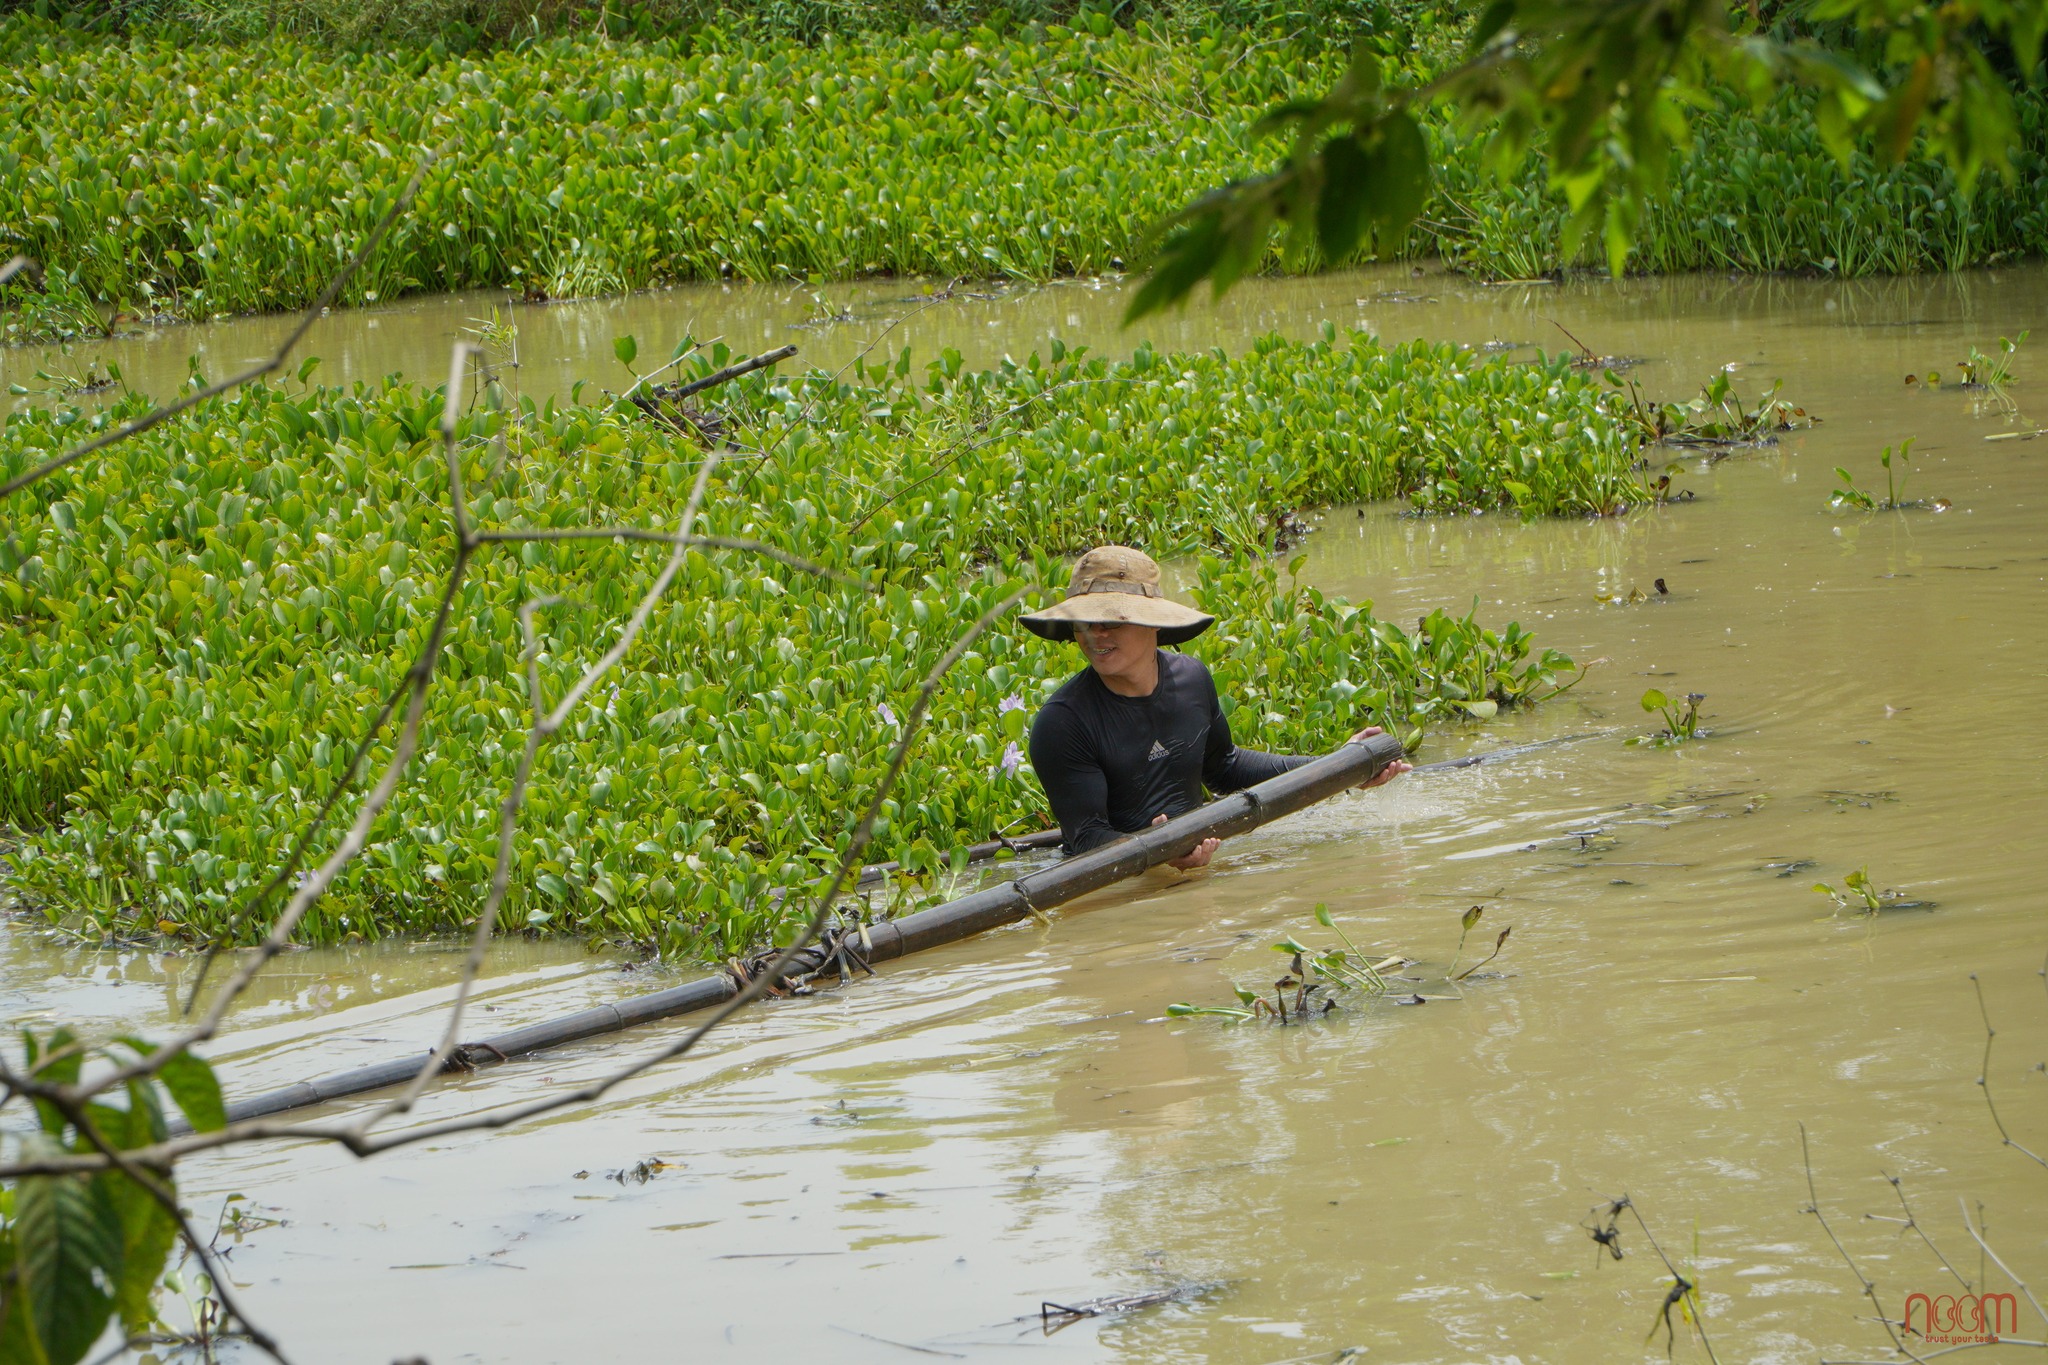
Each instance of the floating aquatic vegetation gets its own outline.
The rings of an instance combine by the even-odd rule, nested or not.
[[[2012,362],[2019,346],[2026,341],[2030,333],[2023,330],[2016,339],[1998,338],[1998,352],[1994,355],[1986,355],[1973,345],[1969,357],[1956,366],[1963,372],[1962,387],[1996,391],[2005,388],[2012,378]]]
[[[1665,729],[1657,735],[1631,737],[1624,742],[1629,745],[1646,745],[1650,747],[1668,747],[1703,737],[1709,733],[1700,723],[1699,707],[1706,697],[1700,693],[1688,693],[1674,699],[1659,689],[1652,688],[1643,693],[1640,703],[1644,711],[1659,714],[1665,722]]]
[[[1725,369],[1715,373],[1696,398],[1683,403],[1646,404],[1635,384],[1610,374],[1610,383],[1617,389],[1627,387],[1629,400],[1620,410],[1645,443],[1684,447],[1712,447],[1727,448],[1771,444],[1784,432],[1819,424],[1821,419],[1778,395],[1784,381],[1775,379],[1753,405],[1744,403]]]
[[[1880,457],[1880,464],[1885,472],[1887,487],[1884,497],[1880,499],[1875,493],[1858,487],[1847,467],[1837,466],[1835,471],[1842,485],[1830,492],[1829,506],[1836,509],[1853,508],[1868,512],[1924,508],[1938,513],[1948,511],[1952,505],[1947,498],[1906,500],[1904,495],[1910,472],[1910,450],[1914,438],[1908,438],[1895,449],[1887,445]]]
[[[1167,38],[1143,23],[919,32],[797,45],[707,30],[651,42],[548,36],[483,54],[413,49],[348,53],[282,36],[249,47],[82,34],[15,8],[0,18],[0,104],[37,113],[0,128],[0,204],[10,205],[0,245],[45,262],[45,286],[0,289],[5,339],[97,335],[127,320],[288,309],[309,302],[426,148],[445,148],[408,220],[345,292],[346,305],[426,291],[505,287],[534,300],[611,293],[689,279],[850,279],[879,273],[1036,279],[1114,271],[1139,258],[1144,231],[1208,189],[1259,170],[1250,128],[1278,102],[1338,78],[1343,55],[1318,39],[1247,44],[1238,32]],[[1941,164],[1917,159],[1882,169],[1860,154],[1845,173],[1789,94],[1762,112],[1735,98],[1694,118],[1695,145],[1636,234],[1637,259],[1649,270],[1822,268],[1843,275],[1950,268],[2048,249],[2048,216],[2038,149],[2019,159],[2020,176],[1959,196]],[[1482,138],[1434,118],[1426,121],[1440,180],[1417,227],[1387,255],[1433,253],[1487,278],[1535,279],[1561,268],[1564,209],[1538,159],[1504,185],[1485,164]],[[2042,100],[2023,94],[2019,108],[2029,148],[2048,142]],[[1247,271],[1284,265],[1277,243]]]
[[[1847,874],[1840,889],[1826,882],[1815,883],[1812,889],[1814,893],[1828,896],[1834,904],[1836,915],[1845,910],[1860,914],[1872,915],[1889,910],[1918,910],[1935,908],[1935,902],[1914,899],[1904,891],[1890,888],[1880,891],[1872,881],[1865,866]]]
[[[756,538],[857,581],[859,587],[763,573],[712,550],[693,551],[607,696],[575,719],[535,769],[506,922],[719,959],[771,939],[787,908],[776,889],[808,883],[835,854],[845,802],[878,778],[892,731],[886,719],[951,640],[949,625],[1029,583],[1062,584],[1073,548],[1134,537],[1162,554],[1195,553],[1189,595],[1221,620],[1194,648],[1214,667],[1244,743],[1301,753],[1372,723],[1402,731],[1538,701],[1579,674],[1520,628],[1439,609],[1409,631],[1290,579],[1265,556],[1271,518],[1291,508],[1445,485],[1452,467],[1466,505],[1574,511],[1629,487],[1626,444],[1582,375],[1334,334],[1310,344],[1266,340],[1245,356],[1136,354],[1119,363],[1065,349],[980,372],[950,353],[916,367],[908,352],[840,375],[746,376],[719,389],[731,457],[713,478],[706,534]],[[220,935],[345,772],[361,722],[391,694],[435,610],[449,549],[438,388],[311,388],[300,382],[250,385],[60,472],[20,495],[1,555],[0,818],[26,831],[9,857],[18,901],[83,935]],[[301,926],[311,943],[453,929],[474,913],[494,859],[495,811],[526,725],[518,610],[541,597],[534,665],[550,686],[605,649],[651,568],[625,540],[531,543],[477,562],[455,597],[446,668],[433,687],[413,769],[366,850]],[[480,524],[519,529],[670,524],[696,472],[700,446],[625,405],[539,403],[485,387],[458,423],[458,447]],[[958,848],[1001,830],[1045,825],[1038,786],[1008,755],[1040,699],[1078,665],[1067,653],[999,632],[950,678],[877,830],[878,853],[914,881],[950,866]],[[141,411],[132,395],[98,415],[66,407],[10,414],[0,426],[0,479],[30,468],[99,424]],[[716,345],[684,358],[683,388],[736,363]],[[1498,435],[1541,414],[1546,445]],[[1224,488],[1245,527],[1215,519]]]
[[[1418,1005],[1433,999],[1457,998],[1394,991],[1393,980],[1411,981],[1415,978],[1392,978],[1389,973],[1414,965],[1414,960],[1397,953],[1368,952],[1359,948],[1335,921],[1326,904],[1318,903],[1313,911],[1317,924],[1336,933],[1343,947],[1311,948],[1290,934],[1271,947],[1289,958],[1288,970],[1271,984],[1272,997],[1240,985],[1232,987],[1239,1003],[1235,1007],[1173,1003],[1166,1008],[1167,1018],[1221,1017],[1238,1023],[1266,1017],[1283,1025],[1325,1015],[1339,1008],[1340,997],[1354,992],[1367,998],[1389,997],[1397,1005]],[[1467,980],[1498,956],[1510,936],[1511,926],[1502,929],[1486,959],[1458,973],[1466,938],[1483,914],[1483,907],[1474,906],[1462,915],[1457,950],[1444,978],[1447,984]]]
[[[1660,577],[1653,580],[1653,593],[1645,593],[1640,587],[1632,586],[1626,594],[1618,592],[1595,594],[1595,601],[1603,605],[1632,605],[1648,600],[1653,596],[1668,596],[1670,591],[1664,578]]]
[[[668,1161],[658,1157],[650,1157],[640,1160],[631,1166],[602,1172],[603,1178],[621,1185],[644,1185],[665,1171],[678,1168],[682,1163]],[[589,1179],[594,1173],[591,1169],[576,1171],[572,1178],[578,1180]]]

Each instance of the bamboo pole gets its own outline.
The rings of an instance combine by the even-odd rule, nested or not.
[[[1020,920],[1184,855],[1204,839],[1238,835],[1371,779],[1403,753],[1395,737],[1383,735],[1348,743],[1306,765],[1114,843],[951,902],[865,928],[861,956],[870,962],[890,960]],[[461,1069],[470,1069],[717,1005],[741,989],[731,974],[721,973],[666,990],[634,996],[460,1046]],[[226,1106],[229,1121],[239,1121],[339,1099],[411,1080],[421,1065],[415,1054],[240,1099]]]

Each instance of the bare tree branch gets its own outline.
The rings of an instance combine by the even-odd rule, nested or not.
[[[1814,1215],[1859,1283],[1863,1294],[1869,1300],[1895,1349],[1905,1358],[1918,1362],[1924,1359],[1908,1349],[1892,1321],[1886,1315],[1878,1296],[1875,1284],[1864,1275],[1827,1220],[1819,1203],[1816,1184],[1811,1163],[1809,1143],[1805,1126],[1803,1122],[1799,1124],[1802,1158],[1811,1201],[1802,1211]]]
[[[1956,1270],[1918,1222],[1905,1195],[1902,1178],[1881,1172],[1894,1189],[1905,1215],[1901,1233],[1908,1229],[1918,1234],[1923,1242],[1940,1263],[1962,1287],[1965,1292],[1972,1291],[1973,1284]]]
[[[637,391],[656,376],[684,362],[704,347],[721,339],[716,337],[704,342],[691,341],[683,351],[667,362],[644,375],[637,376],[633,385],[620,395],[621,400],[630,402]]]
[[[821,894],[802,933],[757,975],[704,1022],[673,1043],[644,1056],[581,1088],[505,1110],[466,1117],[364,1141],[361,1151],[367,1154],[458,1133],[502,1128],[548,1112],[596,1100],[616,1086],[652,1068],[687,1054],[708,1034],[780,981],[800,954],[822,932],[835,901],[865,853],[877,815],[893,789],[939,685],[974,642],[1032,589],[1019,589],[988,610],[964,632],[927,677],[904,720],[904,729],[892,752],[889,765],[861,817],[834,874]],[[566,719],[569,697],[551,716]]]
[[[518,823],[532,769],[541,747],[559,731],[597,682],[625,656],[682,567],[689,548],[689,536],[699,516],[717,457],[714,451],[701,463],[673,541],[671,556],[637,606],[613,647],[591,665],[552,711],[543,712],[532,633],[532,606],[522,609],[521,618],[526,634],[529,692],[535,713],[517,769],[501,804],[498,846],[489,890],[479,916],[442,1039],[401,1094],[369,1113],[357,1127],[365,1134],[387,1117],[407,1112],[456,1047],[475,979],[480,972],[508,889]],[[451,370],[449,399],[443,410],[442,435],[451,471],[452,495],[461,506],[459,463],[455,434],[464,346],[458,344]]]
[[[1969,977],[1975,992],[1985,1030],[1985,1044],[1982,1068],[1976,1083],[1984,1095],[1987,1106],[2004,1146],[2012,1148],[2047,1170],[2048,1161],[2012,1138],[1996,1108],[1988,1082],[1992,1045],[1996,1034],[1989,1018],[1981,983],[1974,971]]]
[[[2020,1280],[1991,1246],[1971,1219],[1967,1203],[1959,1197],[1959,1204],[1966,1229],[1985,1255],[2000,1269],[2031,1306],[2039,1319],[2048,1325],[2048,1313],[2026,1284]]]

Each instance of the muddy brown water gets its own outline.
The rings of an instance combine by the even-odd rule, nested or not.
[[[2048,268],[1882,283],[1696,279],[1491,289],[1406,271],[1246,284],[1222,303],[1118,333],[1119,286],[1071,285],[935,304],[895,325],[880,346],[956,347],[975,365],[1045,342],[1241,346],[1253,333],[1368,323],[1386,335],[1558,344],[1553,319],[1602,351],[1648,358],[1636,372],[1649,394],[1681,397],[1727,363],[1745,395],[1775,376],[1825,424],[1721,461],[1675,456],[1695,501],[1611,521],[1413,520],[1388,507],[1329,509],[1307,546],[1307,578],[1399,619],[1471,603],[1599,666],[1576,691],[1536,711],[1433,737],[1424,758],[1547,737],[1589,736],[1512,760],[1346,796],[1231,844],[1207,874],[1158,874],[1034,922],[888,966],[880,980],[750,1012],[694,1056],[625,1084],[601,1103],[497,1135],[441,1139],[365,1162],[319,1146],[251,1148],[187,1163],[182,1188],[204,1220],[237,1192],[280,1223],[223,1239],[248,1305],[305,1360],[560,1361],[624,1359],[1315,1361],[1659,1361],[1664,1269],[1632,1221],[1613,1262],[1581,1226],[1603,1198],[1629,1193],[1666,1251],[1704,1285],[1710,1338],[1722,1362],[1888,1358],[1852,1276],[1809,1213],[1799,1125],[1832,1223],[1895,1314],[1907,1293],[1957,1288],[1897,1216],[1889,1172],[1962,1274],[1980,1275],[1959,1200],[2022,1279],[2048,1283],[2048,1173],[2001,1145],[1976,1084],[1986,1044],[1970,973],[1999,1027],[1991,1089],[2019,1141],[2048,1151],[2048,1021],[2042,879],[2048,760],[2039,702],[2048,679],[2048,442],[1982,438],[2048,420]],[[232,1088],[248,1091],[427,1046],[460,960],[446,945],[383,945],[284,958],[211,1051]],[[918,306],[901,284],[822,292],[857,321],[793,330],[816,307],[803,291],[705,289],[517,313],[526,390],[560,392],[578,375],[618,387],[609,338],[628,331],[659,355],[687,328],[749,351],[795,338],[809,360],[837,365]],[[1285,966],[1269,945],[1291,931],[1315,943],[1318,901],[1359,941],[1415,955],[1423,1006],[1374,1005],[1290,1029],[1162,1017],[1170,1002],[1221,1004]],[[63,947],[10,925],[0,950],[9,1016],[168,1031],[190,960]],[[472,1037],[675,980],[559,945],[500,944]],[[444,373],[448,342],[491,301],[470,297],[326,319],[310,341],[328,379]],[[659,1044],[686,1021],[522,1061],[433,1091],[418,1122],[534,1098]],[[210,370],[259,351],[280,324],[257,319],[50,356],[6,354],[9,374],[112,357],[143,386],[175,382],[196,345]],[[1870,485],[1881,446],[1916,436],[1912,494],[1950,499],[1948,513],[1835,514],[1826,507],[1838,463]],[[2030,326],[2009,411],[1971,394],[1901,384]],[[1702,692],[1710,738],[1673,749],[1624,746],[1656,728],[1637,703],[1645,688]],[[1810,886],[1862,867],[1934,908],[1839,916]],[[1039,1306],[1186,1284],[1186,1301],[1045,1331]],[[1514,933],[1488,975],[1444,986],[1461,911]],[[641,1183],[629,1171],[646,1157],[674,1164]],[[1676,1359],[1706,1359],[1680,1323]]]

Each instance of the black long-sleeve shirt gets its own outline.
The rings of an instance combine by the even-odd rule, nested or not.
[[[1031,761],[1057,817],[1068,854],[1084,852],[1149,826],[1157,815],[1176,817],[1202,805],[1204,785],[1219,795],[1250,786],[1312,761],[1312,756],[1289,757],[1242,749],[1234,744],[1209,669],[1189,655],[1160,651],[1158,686],[1146,697],[1126,697],[1111,691],[1090,668],[1063,684],[1034,718],[1029,743]]]

